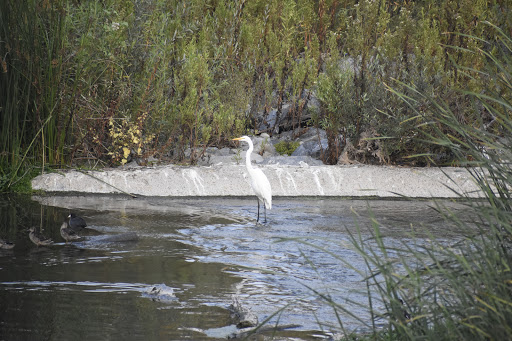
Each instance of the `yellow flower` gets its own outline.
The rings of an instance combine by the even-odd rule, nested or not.
[[[127,147],[123,147],[123,150],[124,158],[127,159],[130,153],[130,151]]]

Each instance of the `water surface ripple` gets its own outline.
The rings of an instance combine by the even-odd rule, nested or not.
[[[365,271],[364,263],[351,244],[349,235],[362,231],[362,238],[369,238],[372,213],[383,225],[382,232],[390,245],[406,242],[411,245],[428,243],[430,233],[452,240],[458,232],[447,226],[427,201],[375,201],[275,198],[273,208],[268,214],[268,224],[255,224],[256,204],[255,199],[225,198],[194,199],[130,198],[107,196],[53,196],[49,197],[0,197],[0,238],[8,239],[17,245],[11,250],[0,250],[0,339],[10,340],[43,339],[59,340],[80,339],[182,339],[205,340],[224,339],[236,330],[228,309],[234,297],[262,321],[279,311],[268,323],[298,326],[280,334],[283,338],[310,339],[315,335],[327,337],[340,332],[338,317],[323,297],[349,308],[351,314],[338,313],[345,328],[353,331],[364,326],[358,319],[368,320],[366,309],[366,288],[357,270]],[[83,216],[93,232],[82,241],[65,244],[59,233],[60,224],[71,211]],[[57,243],[46,247],[37,247],[29,241],[27,229],[31,226],[38,226]],[[103,242],[101,237],[134,231],[140,239],[126,242]],[[460,205],[450,204],[461,211]]]

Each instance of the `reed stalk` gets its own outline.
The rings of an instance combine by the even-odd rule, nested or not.
[[[481,77],[480,81],[488,84],[483,91],[458,90],[472,100],[474,124],[466,124],[444,103],[438,99],[434,99],[409,86],[409,96],[396,92],[419,116],[424,114],[416,109],[415,103],[429,103],[429,119],[423,123],[430,125],[432,129],[419,129],[425,142],[445,147],[452,152],[461,166],[469,170],[484,196],[483,200],[471,200],[469,193],[459,193],[460,199],[475,217],[470,221],[463,219],[439,204],[436,208],[443,213],[446,225],[457,226],[460,235],[449,243],[431,237],[432,243],[415,248],[404,243],[398,247],[390,247],[379,233],[380,226],[376,224],[372,234],[373,246],[366,245],[361,239],[353,237],[352,242],[367,263],[369,275],[367,279],[372,288],[373,295],[385,305],[385,311],[374,312],[387,323],[386,328],[376,331],[379,339],[416,339],[432,340],[441,339],[502,340],[512,338],[512,276],[510,270],[512,266],[512,203],[511,199],[512,177],[512,58],[512,39],[497,27],[489,23],[484,23],[495,30],[494,41],[484,41],[489,50],[463,51],[467,53],[482,53],[488,62],[484,70],[458,67],[470,78]],[[467,36],[468,39],[482,40],[481,37]]]
[[[63,141],[59,135],[63,133],[60,122],[60,106],[63,95],[61,86],[64,46],[66,35],[64,1],[41,3],[34,0],[23,1],[5,0],[0,5],[0,30],[1,34],[0,51],[2,66],[0,74],[0,106],[2,110],[2,122],[0,130],[0,191],[8,191],[31,167],[62,162]]]

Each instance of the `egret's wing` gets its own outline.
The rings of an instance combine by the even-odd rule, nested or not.
[[[252,182],[252,186],[255,193],[265,204],[267,208],[271,209],[272,195],[271,187],[270,183],[268,179],[261,169],[257,168],[254,171]]]

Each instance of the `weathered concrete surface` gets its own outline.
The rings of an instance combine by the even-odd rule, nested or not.
[[[308,166],[304,164],[300,166],[271,165],[260,166],[269,179],[274,196],[329,196],[352,197],[390,197],[405,196],[417,198],[445,198],[456,197],[455,192],[468,194],[473,197],[479,196],[478,189],[468,172],[461,168],[412,168],[369,166]],[[221,165],[206,167],[189,167],[169,165],[165,166],[129,169],[116,169],[101,171],[91,171],[86,174],[76,171],[40,175],[32,181],[33,189],[48,192],[118,193],[122,191],[136,195],[181,197],[186,196],[249,196],[253,195],[245,165]]]

